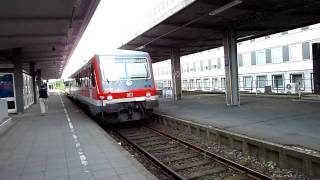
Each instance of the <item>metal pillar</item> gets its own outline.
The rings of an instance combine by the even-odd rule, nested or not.
[[[320,43],[316,43],[312,44],[313,63],[313,75],[314,93],[316,94],[320,94]]]
[[[35,65],[32,61],[29,65],[30,65],[30,71],[32,83],[33,94],[34,98],[34,104],[38,103],[37,102],[37,96],[36,89],[37,91],[36,84],[35,69]]]
[[[173,99],[174,101],[179,100],[180,100],[182,95],[181,81],[181,77],[180,60],[180,49],[174,48],[172,49],[171,50],[171,63],[172,81]]]
[[[234,30],[226,30],[223,35],[224,54],[225,56],[225,65],[226,85],[226,101],[227,105],[231,106],[235,106],[240,105],[240,101],[238,79],[238,72],[237,53],[236,34]]]
[[[15,91],[16,106],[17,112],[18,113],[23,113],[24,109],[24,105],[23,88],[24,90],[23,83],[23,64],[21,60],[21,48],[15,48],[13,49],[12,50],[13,55],[14,73]]]

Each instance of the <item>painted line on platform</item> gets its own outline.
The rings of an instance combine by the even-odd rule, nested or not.
[[[85,155],[83,151],[83,148],[81,148],[81,145],[76,134],[73,124],[67,111],[64,104],[60,94],[59,92],[59,96],[65,115],[68,122],[69,128],[76,146],[79,157],[82,165],[84,169],[84,172],[87,173],[90,179],[91,180],[95,180],[93,175],[91,171],[89,170],[88,165],[89,164]]]

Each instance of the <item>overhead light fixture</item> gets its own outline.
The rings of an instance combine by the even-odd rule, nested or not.
[[[241,40],[249,38],[254,36],[254,34],[251,34],[246,36],[238,38],[237,39],[237,40]]]
[[[208,15],[213,16],[218,14],[235,6],[242,3],[242,0],[235,0],[222,6],[208,13]]]
[[[145,46],[143,45],[138,47],[137,46],[136,50],[140,50],[145,48]]]

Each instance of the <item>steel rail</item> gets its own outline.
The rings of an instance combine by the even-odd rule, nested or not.
[[[114,132],[118,133],[116,134],[118,135],[131,145],[138,150],[144,155],[147,157],[154,163],[160,167],[167,173],[175,179],[180,180],[185,180],[186,178],[181,176],[172,169],[163,163],[158,160],[158,159],[148,152],[146,151],[138,145],[127,138],[120,132],[116,130]]]
[[[204,154],[213,158],[220,163],[227,166],[228,167],[244,174],[254,179],[272,180],[274,179],[270,177],[257,171],[251,169],[242,165],[225,158],[221,156],[208,151],[208,150],[203,149],[185,141],[178,138],[165,133],[153,128],[149,126],[144,126],[162,135],[172,139],[184,145],[200,152]]]

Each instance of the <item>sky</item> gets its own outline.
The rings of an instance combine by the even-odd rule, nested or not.
[[[129,41],[131,36],[140,29],[144,21],[144,16],[163,0],[134,0],[136,1],[128,0],[101,0],[100,4],[99,4],[78,45],[72,55],[69,61],[62,74],[62,78],[67,78],[87,61],[96,53],[100,53],[106,51],[118,48],[121,44],[123,42]]]

